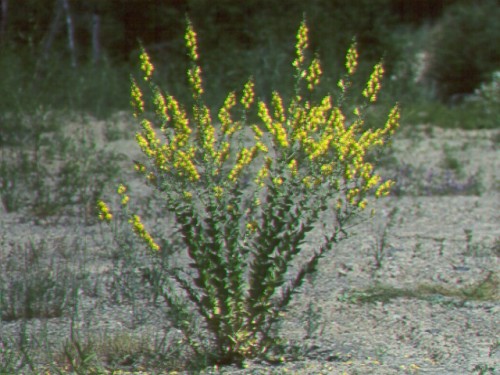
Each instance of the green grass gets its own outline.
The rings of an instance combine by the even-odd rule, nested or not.
[[[340,299],[354,303],[367,303],[382,302],[387,303],[394,299],[401,298],[425,300],[432,303],[455,304],[459,305],[469,301],[489,301],[493,302],[500,301],[500,296],[498,292],[500,287],[499,275],[491,272],[483,280],[469,286],[457,287],[446,287],[442,285],[425,283],[417,285],[411,288],[401,288],[385,285],[379,285],[361,290],[351,291],[341,297]]]

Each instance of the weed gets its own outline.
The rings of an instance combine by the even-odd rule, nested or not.
[[[474,241],[473,233],[473,229],[464,229],[465,241],[465,249],[464,256],[483,257],[491,255],[496,256],[499,254],[498,245],[499,239],[494,239],[492,244],[487,242],[489,241],[479,242]]]
[[[450,170],[460,178],[463,178],[464,174],[463,166],[461,162],[457,159],[453,153],[453,149],[448,145],[444,145],[444,158],[442,161],[442,166],[444,170]]]
[[[374,262],[374,266],[375,270],[379,270],[382,267],[386,254],[387,243],[390,230],[392,229],[395,224],[395,219],[399,210],[396,206],[388,212],[386,219],[375,235],[375,244],[373,250]]]
[[[343,294],[340,300],[355,303],[371,303],[379,301],[383,302],[387,302],[397,298],[412,298],[430,301],[430,302],[457,305],[461,305],[466,301],[497,301],[499,297],[497,292],[499,285],[498,275],[492,272],[490,272],[485,279],[472,285],[459,288],[447,288],[439,285],[423,284],[418,285],[413,288],[397,288],[389,286],[380,285],[366,289]]]
[[[490,366],[486,364],[476,364],[472,370],[473,372],[477,371],[477,375],[485,375],[489,374],[494,375],[495,373],[495,368]]]
[[[285,100],[277,91],[271,95],[271,105],[255,99],[254,80],[247,81],[240,97],[231,91],[218,113],[218,122],[213,121],[210,110],[204,101],[204,89],[195,33],[190,22],[185,37],[191,63],[187,74],[192,96],[189,106],[182,106],[173,95],[167,94],[152,81],[154,67],[145,51],[140,54],[142,81],[132,80],[131,101],[142,129],[135,135],[146,162],[136,161],[135,169],[159,194],[167,211],[174,213],[174,233],[150,232],[131,206],[128,187],[123,184],[118,187],[122,211],[134,232],[153,256],[148,281],[153,280],[169,310],[170,323],[184,334],[186,342],[197,356],[208,363],[242,363],[245,359],[264,356],[279,342],[278,324],[293,295],[298,292],[306,277],[314,273],[321,258],[345,236],[346,224],[364,209],[369,195],[382,196],[388,194],[392,181],[382,181],[367,158],[378,146],[384,145],[398,126],[399,109],[396,105],[390,112],[385,126],[375,129],[366,129],[363,113],[370,104],[376,102],[384,70],[381,64],[376,65],[363,92],[363,103],[355,107],[353,118],[348,120],[345,102],[357,64],[358,55],[355,43],[349,48],[346,59],[347,74],[339,82],[339,103],[336,107],[330,94],[320,99],[315,94],[322,75],[319,58],[308,54],[308,29],[303,21],[297,34],[295,69],[295,91],[290,100]],[[322,243],[300,263],[298,259],[308,235],[321,222],[320,215],[328,210],[333,214],[333,223],[323,223],[329,232]],[[99,204],[100,218],[108,223],[114,215],[102,200]],[[196,327],[199,320],[208,334]]]
[[[19,245],[5,256],[5,261],[1,264],[2,275],[0,279],[0,318],[4,321],[9,321],[23,319],[30,319],[42,317],[47,318],[61,316],[67,308],[73,304],[78,288],[78,283],[73,272],[66,266],[57,266],[55,260],[48,252],[49,248],[46,241],[31,241],[23,245]]]
[[[305,312],[304,311],[303,319],[305,323],[305,327],[306,333],[305,339],[309,339],[313,337],[317,331],[321,336],[324,327],[324,323],[322,320],[322,311],[321,307],[316,306],[312,301],[309,301],[308,306]]]
[[[69,372],[72,372],[79,375],[94,374],[92,375],[104,374],[104,369],[100,366],[97,353],[96,352],[96,346],[93,340],[87,337],[83,337],[76,329],[72,322],[71,333],[69,339],[68,338],[63,346],[61,356],[64,369]]]
[[[13,340],[5,339],[0,337],[0,374],[14,374],[19,373],[21,365],[23,361],[23,356],[16,344]]]

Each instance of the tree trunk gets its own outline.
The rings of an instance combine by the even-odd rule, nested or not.
[[[56,0],[54,7],[54,15],[50,24],[49,28],[48,33],[44,39],[42,54],[42,60],[45,61],[48,59],[52,45],[54,41],[58,31],[60,27],[60,23],[62,14],[62,9],[60,1]]]
[[[98,13],[94,12],[92,15],[92,32],[91,30],[92,36],[92,60],[93,64],[97,64],[100,59],[101,48],[100,47],[100,20],[101,22],[100,16]]]
[[[73,21],[70,10],[70,6],[68,0],[61,0],[62,6],[64,10],[65,14],[66,22],[68,37],[68,45],[71,57],[71,63],[72,67],[76,67],[77,65],[76,48],[74,34],[74,28]]]

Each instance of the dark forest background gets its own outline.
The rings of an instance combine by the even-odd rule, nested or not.
[[[500,9],[498,0],[309,0],[211,0],[1,0],[0,37],[0,114],[12,111],[32,111],[39,108],[85,112],[102,118],[128,107],[129,75],[136,72],[138,51],[141,43],[152,56],[157,70],[157,80],[167,89],[182,97],[185,89],[184,73],[187,59],[183,39],[187,16],[191,19],[198,33],[209,104],[218,105],[229,90],[239,89],[249,76],[256,77],[259,95],[266,96],[275,88],[285,92],[290,89],[291,63],[294,51],[295,33],[304,15],[310,27],[312,49],[320,55],[325,73],[324,88],[335,90],[336,82],[343,73],[344,55],[354,36],[357,40],[361,57],[360,86],[366,79],[373,64],[383,59],[387,70],[385,99],[401,101],[411,107],[423,103],[448,107],[462,104],[468,96],[492,80],[492,74],[500,69]]]

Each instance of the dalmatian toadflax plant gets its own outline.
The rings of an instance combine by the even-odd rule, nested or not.
[[[264,355],[279,341],[276,324],[307,276],[315,272],[320,260],[345,234],[346,223],[366,207],[370,196],[380,197],[388,194],[392,181],[382,181],[367,158],[369,153],[383,146],[398,127],[399,107],[392,108],[384,127],[366,130],[362,112],[377,99],[383,72],[382,64],[376,65],[363,93],[365,103],[347,112],[328,95],[316,101],[312,99],[321,79],[322,71],[319,57],[308,58],[308,29],[304,21],[298,30],[294,66],[295,93],[287,100],[274,91],[269,103],[256,98],[253,79],[246,82],[241,93],[230,92],[216,115],[203,101],[204,92],[195,31],[189,21],[185,37],[190,62],[187,76],[194,104],[187,109],[153,82],[154,66],[145,50],[141,54],[142,81],[132,80],[131,101],[140,127],[135,140],[145,156],[146,163],[136,162],[135,169],[161,196],[168,211],[174,215],[176,241],[170,241],[175,248],[162,248],[138,216],[128,208],[127,188],[121,184],[118,190],[124,211],[133,230],[155,258],[168,253],[188,255],[189,267],[178,267],[168,261],[162,263],[160,273],[166,281],[162,295],[168,307],[186,316],[190,311],[202,318],[216,363],[230,363]],[[346,73],[339,86],[343,98],[356,71],[358,55],[354,41],[346,56]],[[303,249],[310,232],[322,225],[321,217],[329,216],[329,230],[320,243],[309,243],[310,254]],[[202,345],[187,320],[181,320],[177,325],[196,352]],[[107,205],[100,201],[101,219],[110,222],[112,215]],[[150,97],[153,111],[146,111],[145,89]]]

